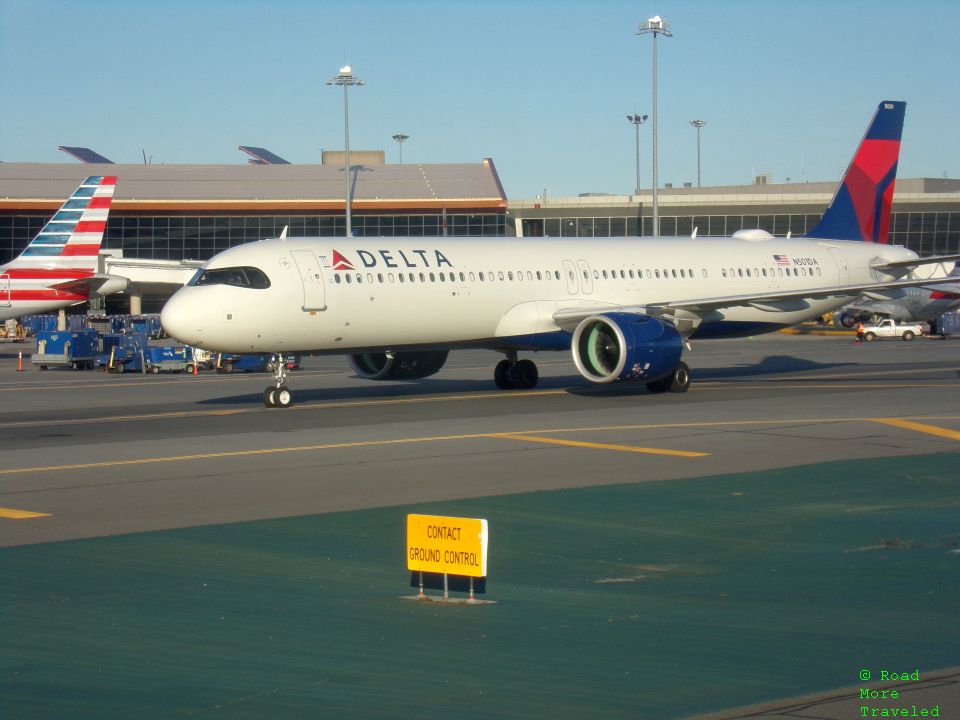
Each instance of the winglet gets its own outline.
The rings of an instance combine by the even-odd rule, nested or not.
[[[885,101],[880,103],[862,140],[831,202],[821,220],[806,236],[811,238],[866,241],[887,244],[890,218],[906,104],[902,101]]]

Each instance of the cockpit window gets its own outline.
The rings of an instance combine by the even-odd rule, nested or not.
[[[265,289],[270,287],[269,277],[256,267],[231,267],[229,268],[213,268],[199,271],[188,284],[193,286],[214,285],[222,284],[239,287],[258,289]]]

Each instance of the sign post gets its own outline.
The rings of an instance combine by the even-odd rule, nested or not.
[[[418,599],[427,599],[424,590],[424,573],[443,576],[443,601],[449,601],[450,579],[469,579],[469,602],[476,602],[474,578],[487,578],[488,525],[486,519],[479,519],[409,514],[407,518],[406,545],[407,569],[418,574]]]

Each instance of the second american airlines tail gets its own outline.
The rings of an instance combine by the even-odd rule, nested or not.
[[[117,180],[114,176],[93,176],[85,179],[17,258],[0,267],[0,321],[20,317],[26,314],[46,312],[87,301],[92,291],[104,294],[124,289],[127,279],[97,274],[97,260]]]
[[[536,365],[519,352],[569,351],[579,372],[592,383],[642,383],[651,392],[686,392],[691,372],[681,357],[689,339],[753,335],[797,324],[840,307],[861,293],[922,285],[947,273],[944,264],[957,256],[921,259],[912,251],[886,243],[905,102],[882,102],[878,108],[823,221],[805,238],[777,238],[761,230],[741,231],[728,238],[283,238],[238,246],[217,255],[165,304],[161,318],[165,331],[181,341],[210,350],[243,353],[338,353],[347,355],[357,375],[374,380],[423,378],[439,371],[452,348],[489,348],[505,354],[493,372],[499,388],[533,388],[539,379]],[[285,407],[293,403],[283,362],[278,362],[273,384],[263,392],[267,407]]]

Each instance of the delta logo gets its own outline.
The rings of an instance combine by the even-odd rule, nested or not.
[[[354,266],[341,254],[336,249],[332,250],[333,270],[341,270],[350,271],[355,270]]]
[[[453,269],[453,265],[443,253],[437,249],[428,250],[424,249],[402,250],[396,249],[364,250],[358,249],[354,252],[359,260],[359,265],[364,269],[383,268],[400,269],[414,269],[447,267]],[[337,271],[356,271],[358,266],[336,249],[332,249],[332,270]]]

